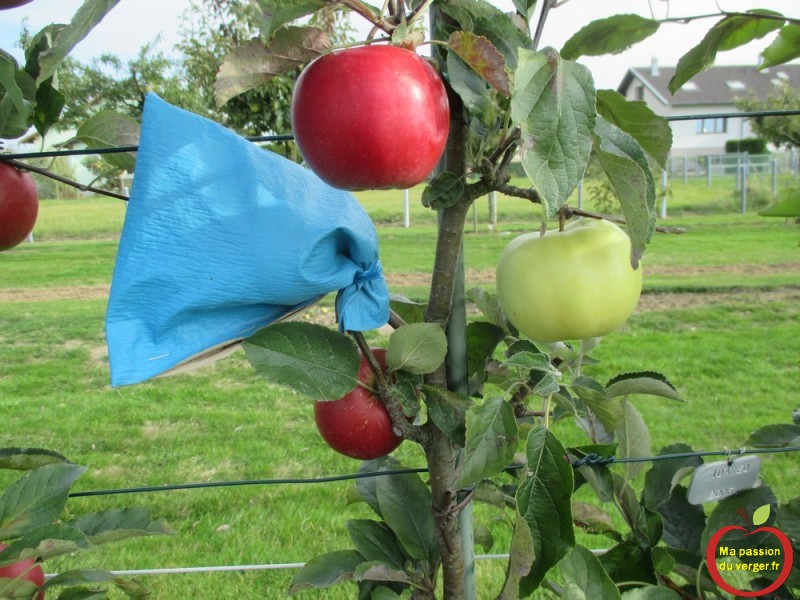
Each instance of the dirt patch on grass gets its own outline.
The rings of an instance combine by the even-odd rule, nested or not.
[[[0,302],[31,302],[61,300],[89,300],[104,299],[108,297],[110,286],[106,284],[100,285],[91,285],[67,287],[37,288],[10,288],[0,289]]]

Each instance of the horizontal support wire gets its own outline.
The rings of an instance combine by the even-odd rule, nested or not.
[[[88,497],[125,494],[157,492],[196,489],[262,485],[313,484],[337,482],[384,476],[427,473],[428,468],[407,468],[355,473],[342,475],[306,478],[261,479],[181,484],[73,492],[70,497]],[[590,454],[570,462],[574,468],[589,465],[607,465],[617,463],[640,463],[696,457],[721,456],[728,458],[748,454],[784,453],[800,451],[800,446],[786,446],[788,447],[747,449],[702,451],[677,453],[643,457],[604,457],[597,454]],[[506,469],[522,469],[525,465],[511,464]]]
[[[121,153],[135,152],[139,150],[137,145],[129,145],[125,146],[99,148],[67,149],[21,153],[0,153],[0,160],[11,160],[68,156]],[[717,118],[741,118],[787,116],[800,115],[800,109],[792,109],[788,110],[772,110],[741,112],[731,112],[687,115],[672,115],[664,117],[667,121],[681,121]],[[294,134],[281,134],[279,135],[252,136],[244,138],[251,142],[262,143],[294,141]]]

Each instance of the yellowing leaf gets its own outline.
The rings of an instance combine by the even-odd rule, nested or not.
[[[450,49],[454,52],[474,70],[494,89],[506,96],[510,96],[510,81],[505,68],[506,64],[503,56],[487,38],[465,31],[457,31],[451,35],[448,42]]]

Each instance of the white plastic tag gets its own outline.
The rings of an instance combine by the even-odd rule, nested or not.
[[[699,467],[694,471],[687,495],[688,502],[695,505],[724,499],[740,491],[752,488],[758,480],[760,467],[760,459],[754,455],[736,457],[732,459],[705,464]]]

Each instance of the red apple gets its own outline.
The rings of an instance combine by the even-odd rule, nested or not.
[[[370,45],[333,52],[317,58],[304,69],[297,81],[292,98],[292,126],[296,141],[305,161],[319,177],[334,187],[351,190],[409,188],[423,181],[434,169],[444,150],[449,130],[449,107],[446,90],[438,73],[426,60],[412,51],[392,45]]]
[[[18,7],[29,3],[33,0],[0,0],[0,10],[3,10]]]
[[[25,559],[0,568],[0,578],[15,579],[20,578],[29,581],[39,587],[45,584],[45,577],[42,568],[32,559]],[[36,600],[44,600],[44,592],[39,592],[36,596]],[[8,545],[0,543],[0,551],[6,548]]]
[[[314,413],[317,427],[323,438],[333,450],[352,458],[367,460],[381,457],[390,453],[402,442],[402,438],[394,433],[392,419],[382,401],[373,391],[375,387],[375,375],[362,355],[358,376],[359,380],[363,385],[359,385],[339,400],[315,402]],[[374,349],[372,351],[383,371],[386,372],[385,349]]]
[[[32,177],[28,172],[22,171],[4,162],[0,162],[0,252],[9,249],[17,245],[27,238],[33,229],[38,213],[38,193]]]
[[[751,531],[740,525],[731,525],[720,528],[709,540],[706,552],[706,561],[710,576],[718,586],[727,592],[740,597],[758,597],[769,594],[779,588],[787,579],[792,569],[793,561],[793,550],[791,542],[785,533],[773,527],[763,526]],[[726,582],[721,575],[717,563],[717,549],[724,535],[735,530],[741,530],[747,536],[762,532],[766,532],[778,537],[782,550],[780,561],[782,566],[777,578],[766,588],[759,590],[738,590]],[[770,557],[765,560],[775,560]]]

